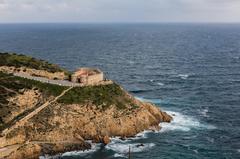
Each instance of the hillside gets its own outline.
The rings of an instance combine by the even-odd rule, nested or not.
[[[26,67],[39,70],[43,70],[54,73],[55,72],[66,72],[67,74],[67,71],[61,68],[57,65],[46,62],[48,61],[40,60],[36,59],[32,57],[20,54],[10,53],[1,53],[0,51],[0,66],[12,66],[18,68],[22,67]]]
[[[20,73],[21,74],[26,74],[37,77],[43,77],[48,79],[61,80],[68,79],[70,74],[72,74],[70,72],[66,70],[61,68],[57,65],[46,62],[48,61],[40,60],[36,59],[25,55],[12,53],[0,53],[0,71],[5,73],[12,74]]]
[[[156,130],[160,129],[159,122],[170,122],[172,118],[167,114],[155,106],[150,103],[145,103],[137,100],[116,83],[110,83],[88,86],[73,86],[71,87],[39,82],[34,80],[18,77],[4,69],[0,74],[0,149],[1,153],[0,158],[37,158],[42,154],[54,154],[74,150],[82,150],[91,148],[91,145],[85,140],[91,140],[94,142],[100,142],[106,144],[110,142],[110,137],[116,136],[127,137],[131,137],[146,129]],[[55,65],[22,55],[10,54],[0,54],[1,57],[0,62],[2,67],[13,68],[22,68],[46,71],[48,73],[52,73],[56,71],[61,72],[68,72]]]

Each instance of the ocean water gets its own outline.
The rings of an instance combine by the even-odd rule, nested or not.
[[[81,66],[97,67],[103,70],[107,76],[123,86],[135,96],[141,100],[153,102],[164,110],[173,115],[174,119],[170,124],[165,123],[161,124],[162,128],[159,132],[144,132],[139,134],[134,138],[123,141],[117,138],[113,138],[111,143],[105,147],[98,144],[93,146],[93,150],[82,152],[69,152],[62,155],[63,159],[74,158],[103,159],[120,158],[127,158],[130,145],[132,159],[162,159],[181,158],[188,159],[195,158],[199,159],[206,158],[212,159],[219,158],[240,158],[240,24],[0,24],[0,51],[21,53],[48,60],[72,71]]]

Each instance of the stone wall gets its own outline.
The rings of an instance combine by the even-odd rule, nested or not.
[[[103,73],[98,73],[100,74],[92,75],[87,77],[87,81],[86,81],[88,85],[90,85],[98,83],[104,80],[104,76]]]
[[[75,75],[71,75],[71,82],[79,83],[78,82],[78,77]]]
[[[38,70],[25,67],[16,68],[11,66],[12,67],[5,66],[1,66],[0,69],[0,71],[7,73],[18,73],[30,75],[32,76],[43,77],[50,79],[54,79],[63,80],[67,78],[64,72],[56,72],[52,73],[44,70]]]
[[[93,85],[98,83],[104,80],[104,76],[103,72],[102,72],[98,69],[84,68],[80,68],[80,69],[73,74],[72,73],[71,80],[72,82],[85,84],[86,85]],[[82,74],[85,70],[86,72],[86,74]],[[96,74],[91,74],[93,72]]]

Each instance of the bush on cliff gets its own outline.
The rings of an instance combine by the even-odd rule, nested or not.
[[[76,87],[71,90],[68,92],[58,100],[59,103],[70,104],[83,104],[90,101],[91,102],[95,105],[100,106],[104,109],[108,108],[109,106],[114,105],[118,107],[116,108],[122,109],[126,108],[127,104],[134,107],[134,105],[131,101],[127,96],[125,92],[120,88],[120,86],[114,83],[115,84],[104,85],[92,86],[80,87]]]

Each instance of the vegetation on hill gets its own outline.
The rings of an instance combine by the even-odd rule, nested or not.
[[[116,108],[122,109],[126,108],[127,105],[133,107],[135,107],[131,100],[127,95],[120,87],[120,86],[114,83],[113,84],[105,85],[92,86],[80,87],[76,87],[72,89],[63,96],[58,100],[59,103],[70,104],[83,104],[90,101],[91,102],[98,107],[102,107],[104,109],[108,108],[109,106],[114,105],[118,107]]]
[[[20,54],[10,53],[0,53],[0,66],[13,66],[17,68],[22,67],[26,67],[39,70],[43,70],[54,73],[55,72],[64,72],[67,74],[69,73],[65,70],[61,68],[57,65],[46,62],[48,61],[40,60],[36,59],[32,57]]]
[[[47,100],[50,96],[57,96],[62,93],[62,91],[66,89],[67,87],[49,84],[47,83],[41,83],[41,82],[23,78],[14,76],[10,74],[7,74],[0,72],[0,132],[6,125],[11,123],[4,123],[3,118],[9,115],[14,111],[20,107],[18,106],[9,104],[9,103],[8,99],[18,94],[22,94],[24,90],[31,89],[38,89]],[[16,119],[19,118],[24,115],[25,112],[16,116]]]

